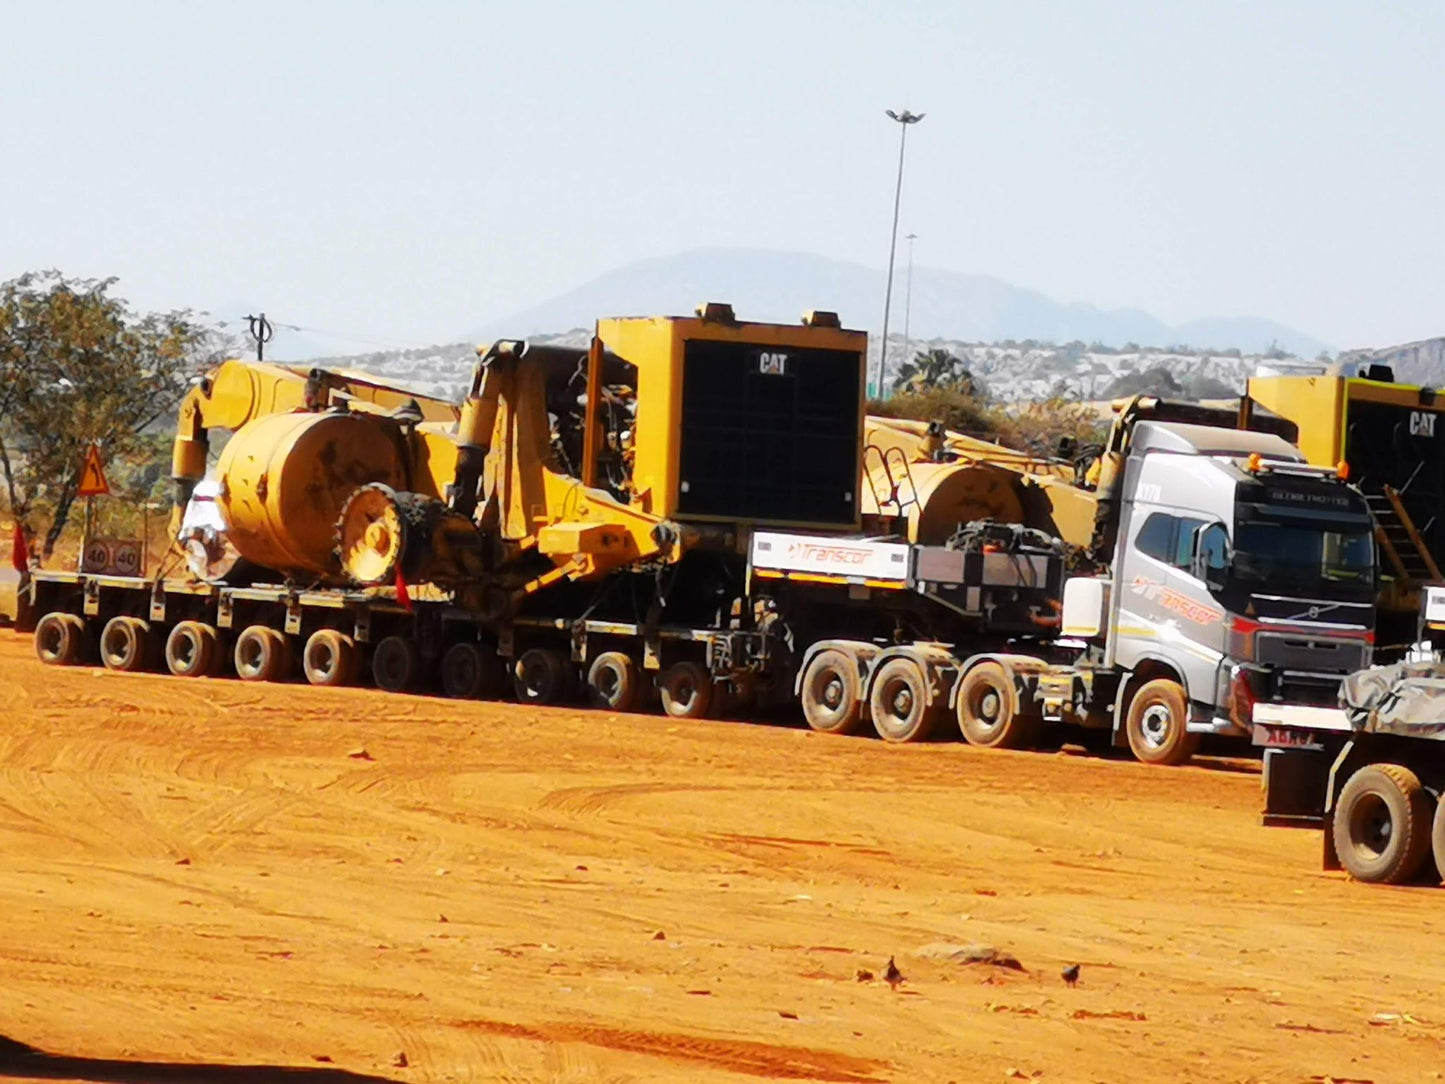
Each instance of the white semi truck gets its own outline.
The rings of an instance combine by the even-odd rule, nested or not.
[[[917,740],[951,712],[966,740],[982,746],[1020,747],[1032,744],[1050,727],[1064,723],[1106,732],[1146,763],[1177,764],[1189,758],[1206,734],[1246,736],[1255,703],[1334,704],[1340,679],[1370,663],[1376,580],[1372,523],[1364,500],[1337,471],[1307,466],[1295,447],[1276,433],[1168,420],[1168,404],[1154,404],[1148,414],[1117,421],[1096,482],[1099,504],[1094,552],[1103,566],[1085,575],[1067,568],[1070,558],[1036,531],[972,523],[948,548],[762,532],[752,538],[750,569],[754,594],[787,588],[814,594],[827,582],[848,590],[853,606],[872,606],[877,595],[905,590],[978,621],[957,625],[942,642],[893,642],[845,635],[860,623],[839,607],[827,628],[809,629],[796,683],[805,716],[817,730],[849,731],[871,722],[885,740]],[[1005,605],[1028,606],[1036,627],[1005,617]],[[1199,408],[1179,406],[1183,416],[1207,416]],[[780,597],[779,612],[797,610]]]

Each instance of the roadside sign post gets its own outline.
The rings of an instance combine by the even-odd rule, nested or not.
[[[81,564],[83,565],[85,552],[90,542],[93,518],[93,500],[95,496],[109,494],[110,490],[104,471],[103,463],[98,445],[93,442],[88,449],[82,467],[77,494],[86,500],[81,551]]]

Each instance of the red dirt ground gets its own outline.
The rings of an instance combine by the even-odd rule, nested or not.
[[[1258,771],[1242,760],[1168,771],[1074,755],[982,752],[949,743],[906,749],[784,728],[447,701],[375,693],[41,668],[26,637],[0,629],[0,921],[0,1079],[346,1084],[369,1080],[660,1081],[1420,1081],[1445,1073],[1445,963],[1436,934],[1445,891],[1365,887],[1319,871],[1317,836],[1258,827]],[[936,942],[987,944],[1018,958],[1026,971],[932,959],[919,951]],[[898,991],[856,973],[882,974],[891,953],[906,979]],[[1067,988],[1059,969],[1081,962],[1082,982]]]

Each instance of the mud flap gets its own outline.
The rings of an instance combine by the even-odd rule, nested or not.
[[[1322,869],[1328,871],[1338,871],[1343,869],[1334,843],[1333,822],[1333,813],[1326,815],[1322,841]]]

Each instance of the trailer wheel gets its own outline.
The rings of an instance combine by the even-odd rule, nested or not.
[[[382,639],[374,649],[371,662],[372,675],[377,687],[387,692],[400,692],[412,689],[417,683],[421,668],[419,650],[411,640],[399,635],[391,635]]]
[[[896,657],[885,661],[874,678],[869,704],[874,726],[880,737],[891,743],[924,742],[931,735],[940,715],[939,705],[928,703],[927,679],[921,667],[910,658]]]
[[[202,622],[188,620],[180,622],[173,627],[167,638],[164,649],[164,656],[167,667],[171,674],[182,677],[199,677],[213,673],[219,649],[219,636],[214,628]]]
[[[546,705],[558,704],[566,698],[570,683],[569,663],[560,652],[551,649],[533,648],[524,652],[513,664],[513,684],[515,696],[519,703]]]
[[[1386,763],[1363,766],[1348,779],[1336,802],[1333,819],[1333,841],[1341,864],[1357,880],[1369,883],[1401,884],[1414,878],[1422,869],[1431,849],[1430,798],[1415,773],[1400,765]]]
[[[282,682],[287,677],[290,669],[290,647],[283,634],[267,626],[253,625],[243,630],[236,640],[233,657],[236,674],[242,681],[267,682]]]
[[[77,615],[59,612],[52,612],[43,616],[37,624],[34,633],[34,649],[41,662],[51,665],[73,665],[79,662],[82,654],[86,630],[84,621]]]
[[[1011,676],[1003,665],[991,661],[981,663],[968,671],[959,687],[957,695],[957,716],[961,732],[968,744],[989,748],[1021,749],[1035,745],[1040,719],[1018,710],[1016,690]]]
[[[117,616],[107,622],[101,634],[100,645],[101,662],[108,669],[123,672],[139,672],[147,669],[149,650],[149,625],[135,617]]]
[[[468,641],[453,644],[442,658],[439,675],[443,693],[449,697],[460,699],[487,699],[497,696],[499,683],[498,660],[494,652],[477,642]]]
[[[861,684],[855,660],[842,651],[832,649],[819,652],[809,663],[801,681],[801,701],[804,718],[812,729],[820,732],[840,734],[856,734],[861,727],[864,718]]]
[[[1149,764],[1171,766],[1183,765],[1198,751],[1200,736],[1187,732],[1188,709],[1183,686],[1171,679],[1161,678],[1146,682],[1136,691],[1129,703],[1126,719],[1126,733],[1132,752],[1139,761]]]
[[[632,657],[621,651],[609,651],[598,655],[589,667],[586,679],[590,701],[594,707],[621,712],[637,711],[640,689],[640,681],[637,664]]]
[[[1434,862],[1437,872],[1445,879],[1445,801],[1439,801],[1433,819],[1431,842]]]
[[[309,637],[303,650],[302,667],[307,681],[312,685],[330,687],[350,685],[354,680],[357,667],[357,650],[353,638],[333,629],[318,629]]]
[[[670,716],[681,718],[703,718],[708,716],[713,704],[713,683],[710,673],[697,662],[684,661],[673,664],[661,672],[656,680],[664,712]]]

